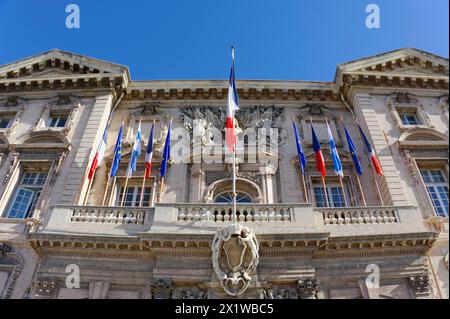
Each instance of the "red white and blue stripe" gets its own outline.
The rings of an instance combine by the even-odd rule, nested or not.
[[[105,153],[106,148],[107,138],[109,126],[107,125],[104,131],[102,139],[97,149],[97,151],[92,162],[88,176],[88,178],[90,181],[93,177],[96,171],[101,165],[103,161]]]
[[[330,153],[333,164],[334,170],[336,174],[337,175],[341,178],[345,177],[344,176],[342,164],[334,141],[330,127],[328,121],[326,121],[327,127],[327,132],[329,141],[330,149]]]
[[[374,149],[372,147],[368,139],[359,125],[358,125],[362,138],[366,147],[367,152],[372,162],[373,166],[375,170],[378,175],[382,176],[385,174],[384,173],[378,160]]]
[[[326,170],[324,158],[321,150],[321,146],[316,134],[313,126],[311,122],[312,137],[313,147],[316,157],[316,164],[317,170],[321,173],[322,177],[326,177]]]
[[[153,154],[154,134],[154,125],[152,125],[152,126],[148,142],[146,152],[145,163],[146,161],[145,176],[147,178],[149,178],[151,174],[152,162]]]
[[[235,111],[239,109],[239,103],[235,81],[234,51],[234,48],[232,48],[232,64],[230,74],[228,95],[228,99],[226,116],[225,131],[225,140],[227,148],[231,151],[234,151],[236,146],[236,137],[235,132],[234,117]]]

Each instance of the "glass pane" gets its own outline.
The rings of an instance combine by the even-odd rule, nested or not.
[[[64,127],[66,123],[67,119],[66,117],[61,117],[57,119],[59,120],[58,121],[56,126],[59,127]]]
[[[10,119],[5,118],[1,118],[3,119],[0,119],[0,128],[4,129],[9,127]]]
[[[16,195],[10,209],[8,213],[8,218],[25,218],[30,206],[34,193],[34,192],[23,188],[19,188],[17,191]]]
[[[314,187],[314,190],[316,202],[316,206],[319,207],[326,207],[326,200],[324,191],[323,187]]]

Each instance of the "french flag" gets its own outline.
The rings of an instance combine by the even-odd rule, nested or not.
[[[316,164],[317,170],[321,173],[322,177],[326,177],[326,170],[324,158],[321,150],[321,146],[316,134],[313,126],[311,122],[312,135],[313,145],[313,149],[316,155]]]
[[[378,160],[376,156],[375,150],[372,147],[368,139],[359,125],[358,126],[359,130],[364,141],[365,146],[374,167],[377,174],[381,176],[385,175]]]
[[[104,133],[101,141],[99,145],[96,153],[92,162],[88,176],[89,181],[90,179],[91,181],[97,169],[101,165],[103,161],[106,148],[107,139],[108,131],[109,126],[107,125],[104,131]]]
[[[146,155],[145,160],[146,164],[145,175],[146,178],[149,178],[151,174],[152,162],[153,153],[154,133],[154,124],[151,129],[151,130],[146,151]]]
[[[226,145],[230,151],[234,152],[236,145],[236,138],[234,126],[234,117],[235,111],[239,109],[239,102],[235,84],[234,49],[232,46],[232,65],[230,75],[228,95],[227,112],[226,116],[225,131],[225,139]]]

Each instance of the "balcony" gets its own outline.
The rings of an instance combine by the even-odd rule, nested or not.
[[[231,222],[232,216],[232,206],[224,204],[159,204],[152,208],[90,206],[71,206],[59,205],[53,206],[40,225],[32,232],[44,234],[90,235],[103,236],[137,236],[155,234],[169,234],[173,236],[181,234],[213,234],[217,229]],[[328,233],[334,236],[356,236],[418,233],[427,231],[424,225],[420,222],[421,217],[417,209],[410,207],[361,207],[339,208],[316,208],[306,204],[242,204],[237,206],[237,217],[239,222],[254,229],[257,233],[274,234]]]

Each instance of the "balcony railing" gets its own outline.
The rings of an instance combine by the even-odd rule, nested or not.
[[[279,204],[238,204],[236,213],[238,222],[290,222],[292,219],[292,213],[293,205]],[[197,221],[214,222],[229,222],[232,218],[232,206],[227,204],[179,204],[170,206],[178,207],[178,222],[193,222]]]
[[[355,208],[319,208],[315,209],[322,212],[324,225],[346,225],[369,224],[391,224],[398,223],[397,208],[393,207],[372,207],[368,208],[364,207],[359,207]]]
[[[73,208],[70,219],[71,222],[84,223],[118,224],[128,224],[143,225],[145,220],[146,214],[149,214],[149,209],[134,207],[116,207],[94,206],[78,206]]]

